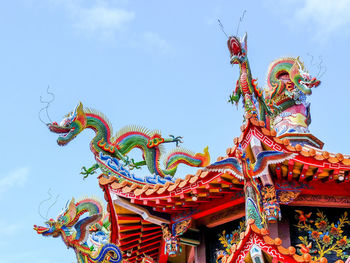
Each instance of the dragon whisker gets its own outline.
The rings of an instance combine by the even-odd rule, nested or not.
[[[47,94],[51,95],[51,99],[47,101],[45,99],[44,101],[41,95],[40,98],[40,102],[44,104],[45,102],[46,104],[46,106],[45,106],[39,110],[38,115],[40,121],[46,125],[48,124],[42,120],[44,119],[41,118],[41,114],[45,109],[46,115],[47,117],[51,124],[52,122],[52,121],[48,113],[48,109],[51,103],[54,101],[55,97],[54,93],[50,92],[49,89],[49,85],[47,89]]]

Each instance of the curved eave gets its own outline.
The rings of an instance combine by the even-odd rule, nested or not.
[[[119,183],[116,177],[107,178],[103,176],[99,176],[99,182],[101,186],[107,185],[112,193],[130,200],[130,203],[152,207],[153,211],[163,212],[171,214],[195,209],[201,207],[201,211],[206,208],[206,204],[213,202],[220,203],[225,201],[243,197],[243,187],[242,183],[230,174],[203,171],[199,169],[195,175],[187,175],[185,179],[178,179],[173,183],[167,183],[164,185],[147,185],[141,186],[128,181],[123,181]]]
[[[326,181],[349,182],[350,178],[349,174],[350,170],[350,156],[339,153],[335,154],[308,146],[303,146],[299,144],[293,146],[288,139],[281,139],[276,136],[276,131],[266,129],[264,121],[258,121],[256,117],[247,114],[247,122],[241,127],[242,133],[240,137],[234,139],[234,147],[226,149],[227,157],[220,157],[219,159],[235,156],[238,145],[240,145],[244,148],[249,148],[249,144],[253,136],[262,142],[262,144],[265,149],[288,152],[297,154],[294,158],[279,165],[272,166],[273,168],[273,175],[276,175],[277,179],[286,179],[289,181],[319,180]]]

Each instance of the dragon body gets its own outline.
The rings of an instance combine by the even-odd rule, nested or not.
[[[109,228],[110,224],[108,220],[108,214],[103,214],[103,210],[100,202],[90,198],[75,203],[74,197],[66,209],[58,216],[56,220],[52,219],[48,220],[45,227],[34,225],[34,229],[39,234],[46,236],[61,237],[68,248],[73,248],[76,254],[77,260],[78,263],[84,263],[107,262],[116,263],[121,262],[122,255],[119,249],[116,245],[108,243],[110,232]]]
[[[284,58],[278,59],[272,62],[268,70],[267,81],[268,88],[265,92],[265,96],[277,109],[274,113],[271,124],[277,132],[277,137],[285,133],[308,133],[308,127],[311,122],[310,108],[310,104],[306,101],[306,97],[312,93],[312,88],[317,87],[321,82],[315,78],[312,78],[306,70],[303,63],[298,58]]]
[[[272,108],[267,106],[265,102],[263,91],[257,87],[256,79],[253,79],[247,55],[247,35],[245,35],[241,42],[237,37],[233,36],[229,37],[228,42],[228,47],[231,55],[230,60],[230,64],[238,64],[240,68],[240,75],[237,81],[235,91],[230,95],[229,102],[234,103],[238,103],[241,97],[243,98],[244,107],[246,112],[258,115],[261,120],[265,120],[267,115],[271,115]]]
[[[203,167],[209,164],[210,156],[206,147],[203,154],[199,153],[195,154],[187,150],[179,148],[176,149],[165,156],[165,168],[162,168],[160,161],[163,157],[162,144],[167,143],[175,142],[177,146],[181,141],[181,137],[169,136],[169,138],[163,138],[158,131],[151,131],[145,128],[135,126],[123,128],[112,138],[111,126],[106,118],[101,114],[95,111],[88,109],[84,109],[80,102],[76,109],[70,114],[58,125],[56,122],[48,124],[50,131],[61,134],[56,141],[60,145],[66,145],[85,129],[91,129],[96,133],[90,144],[90,148],[96,157],[102,154],[115,158],[122,161],[132,169],[141,167],[145,165],[151,173],[161,177],[172,176],[176,173],[178,165],[182,163],[186,165],[197,167]],[[135,163],[133,159],[129,159],[128,154],[133,149],[141,149],[143,159]],[[83,174],[87,175],[96,169],[85,169]]]

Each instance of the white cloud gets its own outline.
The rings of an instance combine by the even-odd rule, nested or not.
[[[74,12],[76,15],[77,20],[75,26],[85,31],[90,32],[95,32],[108,33],[110,34],[116,31],[119,31],[124,29],[127,23],[133,20],[135,16],[133,12],[131,12],[121,9],[113,8],[109,8],[101,6],[94,6],[96,7],[87,8],[75,7]]]
[[[319,33],[327,34],[335,31],[339,29],[342,29],[350,24],[350,0],[336,0],[338,1],[330,0],[304,0],[301,8],[295,11],[295,18],[307,24],[311,22],[316,24],[319,29]]]
[[[72,21],[73,26],[85,34],[89,35],[89,36],[93,35],[113,37],[116,32],[120,31],[125,30],[127,24],[134,20],[135,16],[134,12],[115,7],[110,5],[107,1],[95,0],[89,2],[85,1],[73,0],[52,0],[49,2],[55,6],[63,7],[68,14]]]
[[[103,40],[114,40],[118,33],[125,31],[130,23],[135,20],[135,13],[119,7],[114,3],[125,4],[123,1],[118,1],[113,3],[113,1],[99,0],[84,1],[82,0],[49,0],[50,6],[54,8],[62,8],[68,15],[71,21],[73,27],[83,34],[89,37],[97,37]],[[122,39],[118,39],[131,46],[139,48],[141,45],[147,49],[156,50],[161,54],[167,53],[171,50],[169,43],[160,35],[150,30],[139,33],[132,32],[126,35],[124,34]]]
[[[29,172],[29,168],[27,167],[21,167],[23,168],[18,168],[3,176],[0,176],[0,194],[4,192],[13,187],[19,186],[23,186],[26,182],[28,178]]]
[[[157,33],[151,32],[145,32],[143,35],[144,41],[146,44],[152,48],[154,48],[161,52],[161,53],[165,53],[169,52],[170,48],[170,46],[168,42],[159,35]]]
[[[283,22],[299,32],[301,30],[318,41],[324,42],[331,39],[332,35],[349,33],[350,25],[350,0],[282,0],[278,1],[270,0],[263,3],[270,11],[274,11],[280,18]]]

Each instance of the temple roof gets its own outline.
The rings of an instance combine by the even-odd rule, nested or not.
[[[168,219],[172,222],[183,215],[189,216],[193,219],[198,219],[232,207],[236,207],[244,203],[243,181],[238,179],[234,175],[224,172],[214,172],[200,169],[194,174],[188,174],[185,178],[163,184],[147,184],[143,185],[127,180],[120,180],[115,177],[99,176],[99,185],[107,190],[112,198],[108,202],[113,201],[120,197],[126,200],[132,205],[146,208],[148,215],[152,212],[173,216]],[[245,124],[241,128],[242,133],[239,137],[234,139],[234,145],[226,150],[226,156],[219,157],[217,161],[236,156],[236,152],[239,147],[245,149],[250,158],[255,161],[251,142],[254,137],[260,141],[262,150],[270,150],[287,152],[296,154],[293,158],[282,163],[270,165],[270,175],[275,182],[276,190],[284,190],[284,184],[295,185],[302,185],[304,189],[298,188],[299,194],[308,194],[344,196],[348,199],[347,182],[349,182],[350,162],[350,155],[330,153],[311,146],[297,144],[293,145],[289,139],[276,137],[276,132],[266,129],[264,122],[258,121],[256,117],[247,115]],[[116,214],[120,247],[125,255],[129,251],[128,261],[135,262],[141,261],[143,253],[155,259],[159,256],[161,244],[161,229],[160,224],[151,223],[139,214],[131,211]],[[232,248],[231,253],[226,262],[236,262],[237,255],[243,255],[242,251],[252,237],[258,239],[273,251],[277,251],[280,255],[288,260],[283,262],[312,262],[310,254],[297,255],[294,247],[284,248],[279,238],[273,239],[269,237],[267,229],[258,229],[251,220],[247,229],[242,235],[240,243]],[[296,198],[299,203],[305,200]],[[115,209],[119,209],[114,201]],[[326,262],[325,259],[318,262]],[[336,199],[334,203],[338,203]]]
[[[228,173],[214,172],[210,172],[199,169],[195,175],[189,174],[183,179],[177,179],[174,183],[168,182],[163,185],[159,184],[154,185],[150,184],[142,185],[126,180],[119,182],[118,178],[112,177],[108,178],[101,176],[99,180],[100,185],[109,185],[110,191],[120,196],[130,199],[132,203],[149,206],[155,211],[170,213],[176,213],[188,210],[192,210],[209,202],[220,200],[228,201],[224,198],[230,195],[230,200],[235,197],[243,202],[243,182],[232,175]],[[220,157],[216,160],[221,160],[226,158],[235,156],[238,145],[251,151],[249,143],[253,136],[260,140],[264,150],[274,150],[294,153],[297,155],[290,160],[280,164],[270,166],[271,177],[278,181],[285,181],[303,183],[307,183],[320,182],[321,184],[334,182],[339,183],[349,182],[350,160],[350,156],[347,155],[330,153],[307,145],[303,146],[299,144],[293,146],[288,139],[282,139],[278,138],[273,130],[266,130],[264,122],[258,120],[253,116],[247,116],[247,122],[241,127],[242,133],[240,137],[234,139],[234,146],[227,149],[225,157]]]

